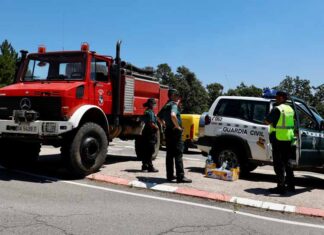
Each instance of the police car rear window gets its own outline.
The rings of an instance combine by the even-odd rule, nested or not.
[[[231,117],[241,119],[252,122],[260,124],[263,124],[265,118],[268,113],[269,109],[269,104],[268,102],[256,101],[245,100],[227,99],[223,99],[218,102],[213,114],[214,116],[218,116]]]

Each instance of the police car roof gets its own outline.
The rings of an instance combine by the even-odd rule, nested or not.
[[[268,102],[272,100],[272,99],[265,98],[259,97],[255,97],[239,96],[219,96],[218,99],[222,98],[222,99],[226,98],[224,99],[229,99],[244,100],[260,101],[264,101]]]

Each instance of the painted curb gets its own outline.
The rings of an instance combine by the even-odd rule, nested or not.
[[[268,210],[292,213],[308,216],[320,217],[324,218],[324,210],[322,209],[302,207],[276,203],[262,201],[234,196],[223,194],[205,191],[187,187],[177,187],[166,185],[161,185],[156,183],[148,182],[144,182],[136,180],[131,181],[121,178],[106,175],[98,173],[96,173],[86,177],[87,179],[96,181],[121,185],[138,188],[141,188],[159,191],[175,193],[181,195],[203,198],[217,201],[234,203],[235,204],[264,209]]]

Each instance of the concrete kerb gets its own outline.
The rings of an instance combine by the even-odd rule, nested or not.
[[[116,177],[106,175],[97,173],[87,176],[87,179],[101,182],[110,183],[118,185],[122,185],[131,187],[148,189],[153,190],[165,192],[175,193],[177,194],[208,199],[223,202],[227,202],[251,207],[258,208],[275,211],[298,214],[308,216],[320,217],[324,218],[324,210],[322,209],[301,207],[276,203],[260,201],[246,198],[239,197],[223,194],[211,192],[184,187],[177,187],[165,185],[160,185],[155,183],[149,182],[144,182],[136,180],[132,181]]]

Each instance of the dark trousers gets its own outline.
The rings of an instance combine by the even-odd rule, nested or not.
[[[144,170],[148,170],[153,168],[152,157],[153,154],[155,150],[155,143],[151,141],[145,141],[144,139],[142,147],[143,148],[142,163],[142,169]]]
[[[183,153],[183,149],[182,132],[177,129],[166,129],[165,136],[166,134],[166,146],[167,150],[166,157],[166,167],[167,179],[172,179],[174,174],[174,165],[175,163],[176,173],[177,179],[182,179],[184,176],[183,160],[182,157]]]
[[[144,130],[143,133],[141,144],[141,148],[143,152],[142,159],[142,166],[143,170],[148,170],[153,168],[152,159],[152,155],[153,155],[155,151],[155,147],[157,140],[156,133],[155,133],[150,130]]]
[[[290,159],[292,158],[293,152],[293,148],[290,141],[283,141],[273,140],[272,142],[273,158],[273,162],[274,170],[276,174],[278,187],[283,188],[284,188],[286,183],[289,186],[294,186],[294,175],[292,166],[289,160]]]

